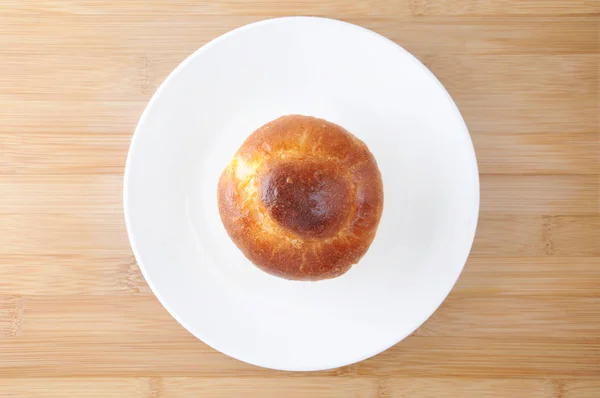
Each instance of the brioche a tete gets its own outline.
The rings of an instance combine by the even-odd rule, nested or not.
[[[375,236],[383,208],[383,189],[381,175],[374,157],[364,143],[340,126],[322,119],[300,115],[286,115],[266,124],[251,134],[239,149],[231,162],[222,173],[218,186],[218,205],[221,218],[227,232],[233,241],[249,260],[264,271],[283,278],[295,280],[321,280],[342,275],[366,253]]]

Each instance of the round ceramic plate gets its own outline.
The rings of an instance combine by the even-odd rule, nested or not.
[[[468,131],[458,109],[442,85],[419,61],[392,41],[363,28],[339,21],[317,18],[296,17],[267,20],[237,29],[205,45],[180,64],[162,84],[144,111],[131,143],[125,175],[124,204],[127,227],[134,254],[149,285],[167,310],[190,332],[215,349],[240,360],[264,367],[287,370],[319,370],[347,365],[380,353],[409,335],[433,313],[449,293],[464,266],[474,238],[479,208],[479,181],[475,155]],[[249,262],[229,238],[221,222],[217,206],[217,185],[220,174],[248,135],[263,124],[285,114],[303,114],[323,118],[343,126],[367,144],[379,164],[384,184],[384,209],[377,235],[367,254],[342,277],[318,282],[292,282],[263,273]]]

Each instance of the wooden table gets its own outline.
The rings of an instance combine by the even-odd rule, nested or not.
[[[0,396],[5,397],[344,397],[388,398],[393,397],[600,397],[600,0],[367,0],[302,1],[266,0],[193,1],[3,0],[0,6]],[[143,280],[129,246],[122,214],[122,177],[128,145],[139,116],[157,86],[182,59],[208,41],[240,25],[270,17],[295,14],[322,15],[361,24],[394,40],[421,59],[447,87],[467,121],[476,147],[481,174],[481,218],[472,254],[454,291],[430,320],[403,342],[375,358],[338,370],[299,374],[271,371],[238,362],[210,349],[179,326],[160,305]]]

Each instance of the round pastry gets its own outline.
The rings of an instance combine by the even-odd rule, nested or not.
[[[249,260],[264,271],[283,278],[295,280],[321,280],[342,275],[366,253],[375,236],[383,208],[383,189],[381,175],[374,158],[365,144],[340,126],[317,118],[299,115],[288,115],[277,119],[261,127],[249,136],[222,174],[218,186],[218,202],[221,219],[229,236]]]

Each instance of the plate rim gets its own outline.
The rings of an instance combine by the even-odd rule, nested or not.
[[[474,145],[467,125],[458,107],[445,87],[433,73],[414,55],[392,40],[376,32],[359,25],[337,19],[314,16],[285,16],[265,19],[237,27],[209,41],[190,54],[175,67],[160,84],[146,105],[135,127],[129,146],[124,169],[123,188],[123,209],[126,229],[129,242],[137,264],[147,284],[160,303],[173,318],[189,333],[216,351],[242,362],[267,369],[287,371],[319,371],[335,369],[357,363],[378,355],[401,342],[427,321],[439,308],[454,288],[463,271],[472,249],[477,231],[480,212],[480,179],[477,158]],[[154,284],[141,260],[141,254],[134,235],[131,217],[128,210],[129,196],[129,182],[131,178],[131,164],[137,141],[140,135],[141,126],[152,110],[155,102],[172,79],[195,58],[211,47],[231,36],[241,33],[246,30],[269,24],[285,22],[290,20],[314,20],[324,23],[343,25],[370,35],[379,40],[385,41],[406,55],[419,68],[425,72],[429,79],[434,81],[446,96],[453,111],[458,118],[469,148],[471,168],[474,179],[474,189],[476,193],[474,200],[472,226],[469,235],[470,244],[455,279],[444,294],[442,299],[431,311],[419,320],[391,344],[387,342],[372,352],[357,357],[350,361],[338,361],[334,364],[325,366],[301,366],[277,367],[241,358],[227,349],[217,348],[210,340],[198,333],[193,332],[189,326],[166,302]]]

